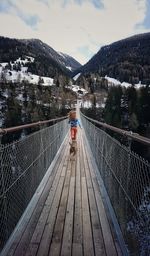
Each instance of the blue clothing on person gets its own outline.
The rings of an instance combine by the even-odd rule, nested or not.
[[[81,129],[81,125],[79,120],[77,119],[73,119],[75,120],[69,120],[69,125],[70,123],[71,127],[77,127],[79,125]]]

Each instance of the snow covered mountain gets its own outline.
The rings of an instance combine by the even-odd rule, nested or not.
[[[91,74],[91,73],[95,74],[99,74],[99,76],[104,77],[107,75],[108,77],[112,77],[122,82],[124,81],[132,84],[136,84],[140,82],[149,85],[150,83],[150,33],[144,33],[127,38],[102,47],[87,63],[74,72],[74,75],[80,73],[83,75]]]
[[[73,71],[81,66],[78,62],[71,57],[65,54],[59,53],[49,46],[41,41],[42,40],[34,39],[30,39],[28,40],[24,39],[18,40],[20,39],[14,39],[2,37],[0,37],[0,63],[5,63],[5,62],[9,63],[11,61],[15,61],[20,58],[25,59],[27,55],[35,59],[31,62],[27,62],[28,70],[28,71],[36,75],[49,77],[53,78],[60,75],[69,76],[71,76],[72,72]]]
[[[60,65],[64,67],[73,72],[74,71],[82,65],[78,62],[72,57],[66,54],[59,52],[55,51],[55,50],[45,43],[44,43],[40,40],[36,39],[32,39],[24,40],[26,39],[20,41],[22,42],[28,46],[29,46],[33,47],[37,49],[41,52],[43,53],[43,55],[51,57],[54,60]]]
[[[81,66],[81,64],[75,60],[75,59],[68,55],[61,52],[59,52],[59,56],[60,54],[61,58],[60,57],[58,58],[61,64],[63,65],[68,69],[73,72]]]

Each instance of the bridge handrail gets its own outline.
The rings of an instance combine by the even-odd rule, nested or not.
[[[134,140],[141,143],[146,145],[149,146],[150,146],[150,139],[146,137],[142,136],[137,133],[135,133],[131,131],[126,131],[122,129],[115,127],[106,123],[101,122],[94,119],[90,118],[86,116],[81,112],[80,111],[81,115],[82,115],[88,120],[95,123],[96,124],[108,129],[122,135]]]
[[[91,120],[98,124],[101,122],[96,121],[81,114],[82,125],[84,129],[94,158],[98,169],[96,173],[101,185],[101,181],[102,179],[113,207],[127,245],[131,252],[133,251],[137,256],[136,249],[139,253],[139,248],[143,255],[149,255],[150,236],[149,235],[149,209],[150,177],[150,163],[146,160],[135,153],[128,147],[124,146],[117,140],[113,138],[104,130],[94,124]],[[134,248],[131,247],[131,238],[134,243]]]
[[[1,250],[10,236],[16,225],[31,199],[43,178],[57,153],[69,129],[67,118],[63,117],[62,118],[54,119],[40,122],[32,124],[30,127],[37,124],[41,124],[50,122],[55,121],[59,121],[48,127],[43,127],[39,130],[27,136],[25,136],[21,139],[5,144],[0,144],[0,253],[1,255]],[[17,128],[13,127],[13,128],[6,131],[11,132]],[[29,128],[29,125],[24,126]],[[25,128],[22,125],[21,128]],[[18,129],[21,127],[17,127]]]
[[[36,122],[23,125],[11,127],[9,128],[0,128],[0,135],[3,134],[14,132],[22,129],[33,127],[40,125],[47,124],[53,122],[61,121],[67,118],[69,116],[65,116],[63,117],[52,119],[41,121]]]

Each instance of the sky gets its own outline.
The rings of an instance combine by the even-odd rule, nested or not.
[[[84,64],[103,46],[133,35],[150,31],[150,0],[0,0],[0,36],[25,39],[30,38],[36,38],[41,40],[51,46],[54,50],[68,54],[73,57],[82,64]]]

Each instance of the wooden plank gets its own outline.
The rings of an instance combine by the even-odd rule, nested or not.
[[[63,232],[65,219],[66,210],[67,206],[67,202],[69,190],[70,179],[71,175],[71,163],[70,161],[67,170],[64,186],[62,194],[60,203],[59,208],[55,225],[53,235],[52,241],[49,253],[49,255],[55,256],[60,254],[61,245],[62,241]]]
[[[90,173],[88,164],[87,155],[86,156],[84,145],[83,146],[83,156],[84,161],[85,171],[86,176],[88,193],[89,199],[90,210],[92,226],[93,236],[94,247],[95,251],[95,255],[100,256],[104,256],[106,255],[104,243],[101,227],[99,217],[98,211],[96,203],[94,191],[92,182]]]
[[[65,168],[65,171],[67,167],[68,149],[65,150],[62,160],[61,158],[61,162],[57,171],[57,173],[51,188],[47,199],[40,217],[36,227],[30,243],[29,247],[27,251],[26,256],[31,254],[32,256],[36,255],[40,242],[41,241],[45,226],[49,215],[51,210],[54,198],[56,193],[60,178],[61,178],[61,172],[62,174]],[[65,177],[63,176],[62,176],[63,179]]]
[[[74,256],[82,256],[83,255],[83,251],[82,244],[78,243],[73,243],[72,246],[72,251],[73,249],[72,254]]]
[[[81,192],[81,185],[80,168],[80,161],[79,157],[81,149],[81,145],[80,141],[78,141],[78,152],[77,156],[76,173],[76,177],[75,194],[75,202],[74,217],[74,221],[73,238],[72,255],[74,256],[79,255],[77,256],[81,256],[83,255],[82,240],[82,215]]]
[[[115,246],[112,235],[108,220],[106,214],[102,200],[101,196],[100,195],[99,191],[97,191],[96,185],[94,181],[94,185],[96,200],[99,212],[99,216],[101,223],[102,230],[104,239],[105,247],[107,255],[116,256],[117,254]]]
[[[77,156],[75,156],[74,160],[71,160],[72,164],[71,173],[71,177],[75,177],[76,171],[76,162]]]
[[[59,183],[58,185],[56,194],[54,200],[52,204],[51,210],[48,217],[42,237],[40,244],[38,249],[37,256],[46,256],[48,255],[49,247],[51,242],[53,230],[56,217],[59,205],[59,203],[61,196],[63,186],[64,182],[64,177],[60,177]]]
[[[29,243],[33,233],[39,217],[42,211],[46,199],[52,184],[55,177],[57,168],[59,165],[61,161],[63,155],[61,153],[60,156],[54,167],[54,172],[53,170],[52,174],[47,182],[47,183],[37,203],[36,207],[33,212],[27,224],[26,225],[26,229],[22,230],[22,232],[18,232],[18,234],[7,255],[11,256],[12,255],[24,255]]]
[[[111,231],[108,219],[107,218],[106,214],[102,200],[98,184],[92,165],[92,164],[90,160],[90,156],[89,158],[87,157],[91,175],[92,179],[92,181],[94,189],[96,201],[98,209],[99,216],[101,224],[101,225],[104,241],[106,253],[107,256],[116,256],[117,254],[117,253],[115,245]],[[86,153],[87,155],[87,152]]]
[[[83,229],[83,245],[84,255],[89,256],[95,255],[94,254],[93,240],[92,231],[91,222],[89,208],[88,197],[87,193],[86,178],[84,177],[81,178],[82,192],[82,211]]]
[[[74,193],[75,181],[75,177],[71,177],[69,191],[68,201],[67,208],[65,223],[64,227],[64,231],[62,243],[61,254],[63,256],[71,256],[72,246],[72,237],[73,225],[73,221],[74,203]]]
[[[83,156],[83,150],[82,145],[81,143],[80,152],[80,169],[81,177],[85,177],[84,167]]]

